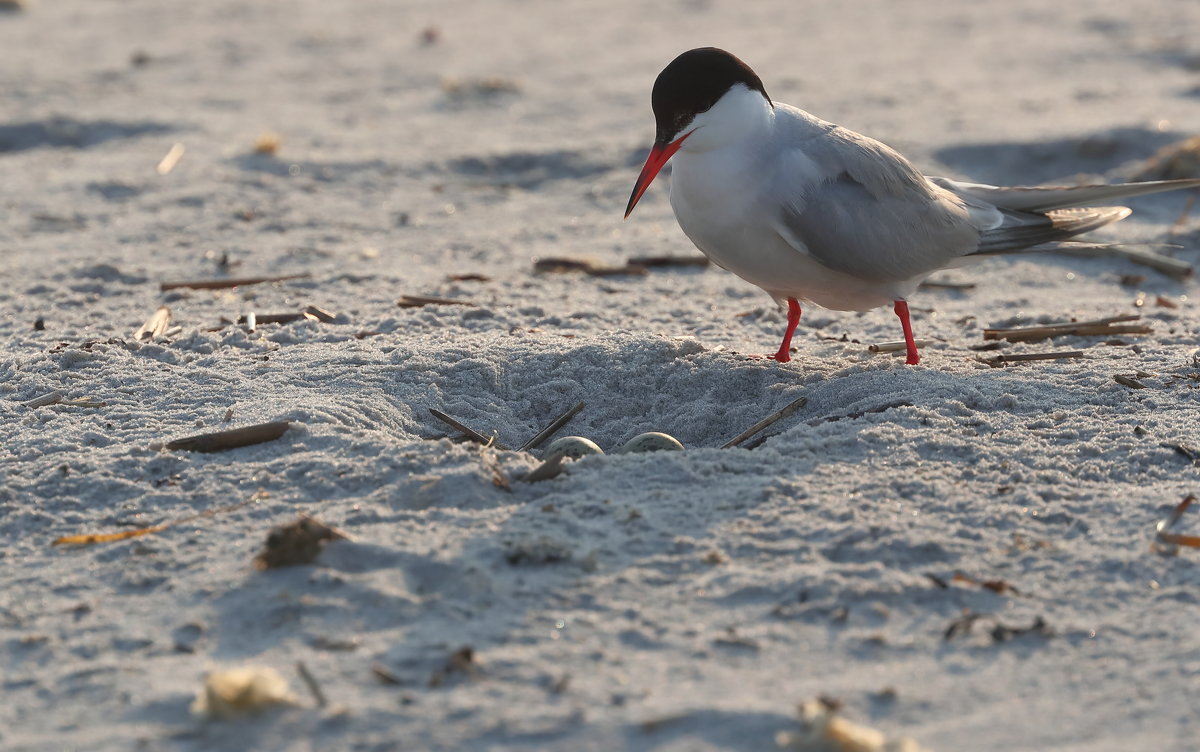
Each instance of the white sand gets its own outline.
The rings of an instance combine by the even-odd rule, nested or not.
[[[912,302],[918,337],[935,339],[919,368],[865,347],[900,335],[890,310],[859,315],[807,310],[786,366],[738,355],[775,350],[784,320],[764,294],[720,270],[655,270],[640,278],[532,274],[534,257],[573,256],[615,265],[634,255],[695,253],[672,220],[663,180],[624,224],[620,215],[654,129],[648,95],[657,70],[684,48],[715,43],[746,58],[774,97],[887,141],[930,172],[1012,184],[1127,174],[1132,164],[1200,126],[1200,4],[1190,0],[1152,2],[714,2],[196,2],[46,0],[0,18],[0,651],[0,749],[19,750],[774,749],[776,732],[797,730],[796,704],[822,693],[843,700],[847,716],[938,750],[1195,750],[1200,732],[1200,552],[1152,553],[1153,524],[1197,484],[1196,468],[1166,443],[1197,444],[1196,287],[1120,260],[1053,257],[996,260],[949,276],[979,284],[969,292],[930,291]],[[578,400],[588,406],[566,429],[612,449],[642,430],[668,431],[690,447],[685,453],[587,458],[553,481],[495,487],[491,463],[515,480],[538,459],[451,442],[426,408],[438,408],[514,447]],[[1081,349],[1085,358],[990,368],[975,361],[983,327],[1141,312],[1154,333],[1111,346],[1095,336],[1007,346],[1002,353]],[[201,721],[188,710],[209,669],[266,664],[286,676],[303,705],[240,721]],[[260,573],[250,563],[270,528],[305,512],[348,533],[314,565]],[[158,451],[156,442],[275,419],[297,423],[281,440],[213,455]],[[237,502],[262,488],[269,499],[142,538],[69,550],[49,546],[58,535],[129,530]],[[1188,196],[1162,195],[1134,202],[1135,215],[1100,238],[1162,242]],[[309,280],[220,291],[158,292],[161,280],[214,277],[225,253],[239,276],[310,273]],[[966,638],[942,639],[964,608],[1021,627],[1042,615],[1055,636],[1027,635],[994,645],[985,619]],[[755,450],[715,447],[799,395],[810,402]],[[312,303],[339,313],[339,321],[213,329],[223,317],[292,311]],[[163,343],[134,343],[132,332],[163,302],[183,330]],[[402,293],[470,298],[478,307],[396,308]],[[931,582],[956,573],[1010,582],[1019,595]],[[21,405],[52,390],[106,402],[101,408]],[[1173,239],[1181,259],[1200,263],[1196,214]],[[473,647],[477,668],[431,680],[461,646]],[[318,709],[293,669],[303,660],[331,702]],[[265,129],[283,135],[277,158],[248,154]],[[154,167],[175,142],[187,151],[167,176]],[[1141,371],[1148,389],[1130,390],[1112,377]],[[448,273],[484,273],[491,281],[445,282]],[[489,78],[519,90],[479,94]],[[377,663],[403,684],[386,685],[370,670]]]

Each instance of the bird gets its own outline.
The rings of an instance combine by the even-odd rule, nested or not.
[[[759,76],[737,56],[712,46],[684,51],[660,72],[651,91],[656,136],[626,206],[626,220],[663,166],[672,159],[670,203],[681,230],[712,262],[761,288],[787,311],[787,325],[779,351],[768,357],[785,364],[790,360],[791,341],[802,314],[801,301],[833,310],[864,311],[891,304],[904,332],[907,365],[921,362],[909,317],[908,299],[930,273],[998,253],[1052,250],[1062,241],[1122,219],[1132,212],[1127,207],[1090,205],[1143,194],[1200,187],[1200,179],[1051,187],[1001,187],[923,175],[907,158],[881,142],[816,117],[796,107],[772,100]]]

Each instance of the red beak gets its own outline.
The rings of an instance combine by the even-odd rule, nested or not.
[[[650,152],[635,184],[625,214],[625,219],[629,216],[640,199],[660,170],[681,146],[683,142],[694,131],[690,131],[674,141],[669,143],[655,143]]]

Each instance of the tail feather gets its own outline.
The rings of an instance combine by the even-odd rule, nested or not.
[[[982,200],[999,208],[1021,212],[1043,213],[1129,197],[1190,188],[1200,188],[1200,179],[1167,180],[1106,185],[1057,186],[1035,187],[1000,187],[981,184],[959,182],[939,177],[930,177],[931,181],[943,188],[958,195]]]
[[[1132,212],[1127,207],[1097,207],[1093,208],[1070,208],[1051,210],[1044,214],[1005,211],[1003,224],[982,233],[979,246],[971,255],[986,255],[1026,250],[1045,250],[1037,247],[1050,243],[1056,243],[1123,219]]]

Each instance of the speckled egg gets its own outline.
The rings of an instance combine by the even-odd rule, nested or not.
[[[544,462],[557,458],[564,458],[577,459],[584,456],[594,454],[604,454],[603,450],[591,440],[584,437],[574,436],[565,436],[557,439],[550,444],[543,458]]]
[[[621,453],[638,453],[668,450],[683,450],[684,446],[675,438],[667,434],[659,432],[646,432],[638,435],[629,440],[621,449]]]

